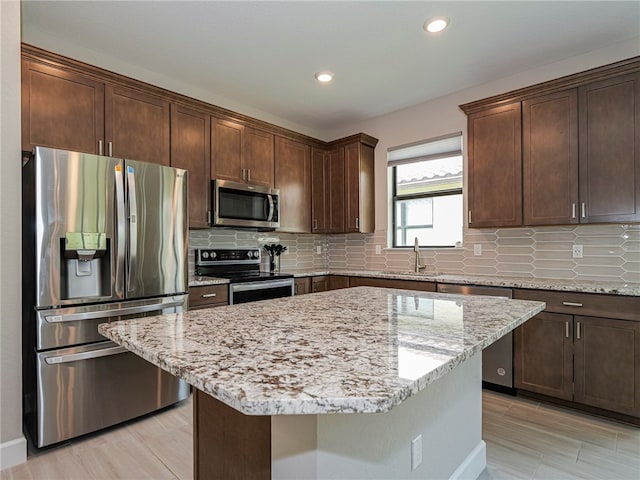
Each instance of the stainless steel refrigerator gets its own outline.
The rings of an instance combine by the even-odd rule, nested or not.
[[[188,224],[186,171],[147,163],[38,147],[23,167],[23,381],[25,424],[35,446],[42,447],[128,420],[185,399],[189,393],[188,385],[98,334],[97,324],[127,318],[186,310]]]

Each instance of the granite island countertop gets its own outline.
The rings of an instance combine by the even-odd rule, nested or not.
[[[241,412],[250,415],[270,415],[386,412],[427,386],[525,321],[544,309],[544,303],[493,297],[465,296],[368,287],[355,288],[172,314],[119,321],[99,325],[100,333],[163,369],[185,380],[190,384]]]

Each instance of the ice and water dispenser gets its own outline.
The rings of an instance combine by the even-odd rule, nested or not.
[[[105,233],[83,232],[67,232],[64,238],[61,238],[61,275],[62,299],[111,296],[111,267],[110,240]]]

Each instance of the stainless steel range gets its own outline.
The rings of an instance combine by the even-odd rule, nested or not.
[[[284,297],[293,295],[294,289],[294,282],[293,275],[277,272],[260,272],[261,256],[260,248],[246,248],[244,249],[200,249],[195,251],[195,259],[196,275],[213,277],[226,278],[230,280],[229,289],[229,304],[235,304]]]

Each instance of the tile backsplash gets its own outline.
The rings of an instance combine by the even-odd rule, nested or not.
[[[640,225],[613,224],[609,225],[593,225],[500,229],[469,229],[464,231],[464,247],[448,249],[424,249],[420,250],[421,264],[427,265],[427,272],[454,274],[530,277],[535,278],[640,282]],[[327,269],[336,270],[412,271],[415,259],[412,249],[387,249],[386,231],[379,231],[373,234],[351,234],[329,235],[293,234],[224,229],[190,230],[189,261],[190,276],[194,274],[193,249],[206,247],[221,248],[254,247],[267,243],[280,243],[288,247],[288,253],[281,257],[281,269],[286,270],[318,271]],[[583,258],[572,258],[572,245],[583,245]],[[481,245],[481,256],[474,256],[474,245]],[[375,254],[377,245],[381,246],[381,254]]]
[[[447,249],[424,249],[420,251],[421,265],[427,265],[426,271],[449,274],[508,276],[557,279],[640,282],[640,225],[626,225],[616,224],[500,229],[464,229],[464,247]],[[360,269],[384,271],[413,271],[415,257],[412,249],[386,249],[386,232],[381,231],[370,235],[355,234],[330,236],[328,242],[328,265],[330,269]],[[583,245],[583,258],[572,258],[572,245]],[[474,256],[474,244],[481,244],[481,256]],[[375,255],[375,245],[382,245],[381,254]]]

